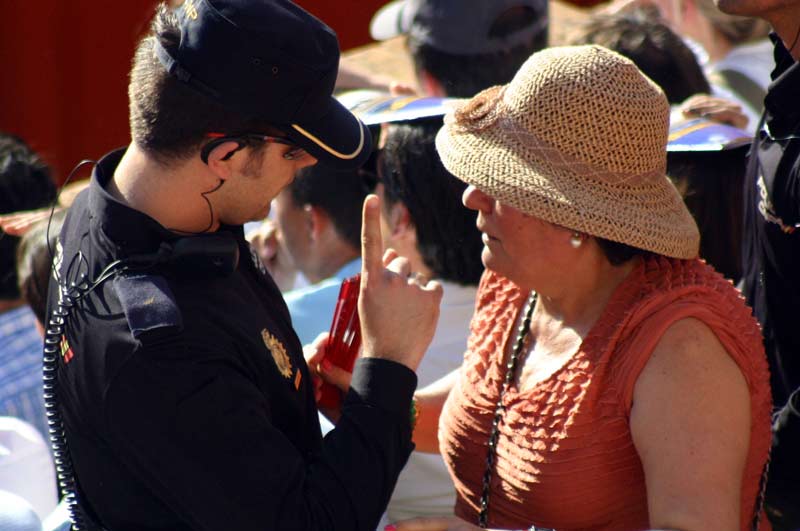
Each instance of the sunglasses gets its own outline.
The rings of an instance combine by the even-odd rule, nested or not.
[[[296,160],[306,155],[305,149],[296,145],[293,141],[285,137],[279,137],[252,133],[230,136],[220,133],[208,133],[206,137],[212,139],[205,144],[201,150],[201,158],[205,164],[208,164],[208,158],[212,150],[226,142],[236,142],[239,146],[228,153],[220,160],[227,160],[236,152],[247,147],[261,143],[272,143],[290,146],[293,147],[281,156],[286,160]]]

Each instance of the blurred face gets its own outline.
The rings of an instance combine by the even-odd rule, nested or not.
[[[552,224],[524,213],[495,199],[470,185],[464,192],[462,199],[464,206],[478,212],[476,224],[482,234],[483,248],[481,257],[484,266],[504,276],[525,289],[541,289],[540,286],[569,270],[570,264],[574,262],[575,255],[574,250],[569,243],[572,231]]]
[[[289,189],[283,189],[272,202],[275,223],[289,256],[297,268],[308,276],[307,263],[312,243],[310,235],[308,216],[303,207],[295,204]]]

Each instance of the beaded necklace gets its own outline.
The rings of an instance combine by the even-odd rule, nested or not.
[[[532,292],[527,303],[523,320],[519,327],[515,343],[509,360],[506,366],[507,370],[496,407],[489,439],[486,466],[483,479],[479,518],[479,527],[486,528],[488,521],[488,513],[491,477],[496,456],[496,446],[499,433],[499,425],[505,410],[503,399],[516,373],[518,361],[523,348],[530,327],[532,314],[537,298],[536,293]]]

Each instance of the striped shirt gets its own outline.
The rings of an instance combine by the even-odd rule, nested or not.
[[[20,418],[34,425],[46,440],[48,435],[42,388],[42,338],[35,325],[37,319],[26,305],[0,314],[0,415]]]

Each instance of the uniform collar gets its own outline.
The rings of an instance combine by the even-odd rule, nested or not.
[[[800,67],[790,54],[779,37],[773,32],[770,36],[775,46],[774,56],[776,66],[772,74],[773,81],[769,86],[765,101],[767,123],[773,135],[782,136],[791,133],[800,121],[800,106],[796,102],[797,95],[800,91]]]
[[[166,229],[155,220],[147,215],[126,205],[115,198],[106,190],[121,159],[127,148],[121,148],[104,156],[96,165],[90,182],[88,203],[91,220],[98,224],[102,231],[117,251],[126,254],[155,251],[161,242],[176,239],[178,235]]]

